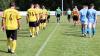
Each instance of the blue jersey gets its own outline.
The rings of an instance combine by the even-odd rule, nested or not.
[[[88,9],[84,9],[86,8],[80,10],[80,21],[84,23],[85,22],[88,20],[87,17],[87,13]]]
[[[81,9],[80,12],[80,20],[83,21],[87,20],[87,9]]]
[[[96,10],[94,9],[89,9],[87,13],[88,22],[94,23],[95,21],[96,23]]]

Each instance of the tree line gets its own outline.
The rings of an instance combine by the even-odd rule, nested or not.
[[[54,10],[58,7],[62,8],[61,7],[62,3],[62,0],[0,0],[0,9],[4,10],[5,9],[9,7],[9,3],[12,2],[16,2],[17,6],[18,9],[22,11],[26,11],[30,6],[31,2],[32,3],[36,4],[37,3],[41,5],[44,5],[47,9]],[[100,5],[99,7],[100,3],[100,0],[63,0],[64,10],[68,9],[66,8],[71,8],[71,9],[76,5],[77,5],[79,9],[83,6],[81,5],[85,5],[83,4],[88,5],[92,3],[95,4],[96,7],[94,7],[98,10],[100,10]]]

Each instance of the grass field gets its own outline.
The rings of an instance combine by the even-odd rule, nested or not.
[[[88,38],[80,37],[80,26],[78,26],[74,27],[72,23],[68,23],[67,18],[64,16],[62,17],[61,22],[62,23],[58,24],[56,22],[56,17],[52,16],[50,20],[50,22],[45,30],[40,31],[39,37],[38,35],[36,38],[31,38],[29,37],[28,24],[27,25],[25,20],[24,16],[22,20],[21,18],[21,28],[23,28],[19,31],[18,32],[18,36],[17,45],[16,54],[14,55],[12,55],[8,53],[5,52],[7,52],[6,43],[6,37],[5,32],[4,34],[1,30],[0,33],[0,56],[100,56],[100,23],[99,19],[100,17],[98,17],[97,32],[95,37],[93,38]]]

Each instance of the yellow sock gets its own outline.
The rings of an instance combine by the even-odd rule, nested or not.
[[[46,28],[46,23],[44,23],[44,27]]]
[[[36,31],[38,34],[39,30],[39,26],[36,27]]]
[[[10,39],[7,39],[7,43],[8,49],[11,49],[11,46]]]
[[[11,49],[12,47],[12,39],[8,38],[10,39],[7,39],[7,43],[8,49]]]
[[[15,52],[16,46],[16,40],[13,40],[12,43],[12,52]]]
[[[41,24],[42,26],[41,22],[39,26],[40,30],[42,29],[42,28]]]
[[[32,27],[29,28],[30,32],[30,35],[32,35],[32,31],[33,31]]]
[[[44,27],[44,23],[42,23],[42,30]]]
[[[33,26],[32,31],[32,37],[35,37],[35,28]]]

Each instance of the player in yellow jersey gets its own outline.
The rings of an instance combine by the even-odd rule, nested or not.
[[[36,29],[35,31],[36,25],[36,21],[37,21],[35,7],[34,9],[34,4],[31,4],[31,9],[30,7],[27,11],[27,18],[26,18],[28,23],[29,23],[30,35],[30,37],[35,37],[35,35]]]
[[[37,4],[35,5],[36,13],[37,22],[36,25],[36,34],[38,35],[40,28],[39,29],[40,24],[41,12],[40,6]]]
[[[17,28],[18,30],[20,26],[19,21],[20,17],[21,18],[18,11],[15,9],[16,7],[15,3],[10,3],[10,8],[6,9],[3,13],[2,18],[2,30],[5,31],[6,31],[7,39],[8,52],[13,54],[14,53],[15,53],[16,46],[17,34]]]
[[[41,21],[41,28],[44,29],[46,28],[46,24],[47,18],[48,14],[47,16],[48,12],[45,8],[46,7],[42,6],[42,12],[41,16],[42,14]]]

